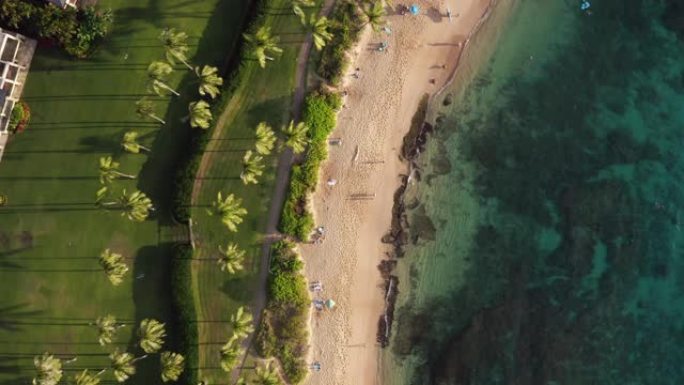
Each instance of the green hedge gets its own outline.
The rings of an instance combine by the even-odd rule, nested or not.
[[[195,179],[205,150],[218,119],[215,119],[209,129],[205,130],[193,129],[186,153],[180,157],[179,162],[176,167],[177,171],[174,186],[173,197],[173,214],[175,219],[182,223],[188,223],[190,218],[191,198]],[[221,95],[211,108],[213,116],[218,117],[223,111],[235,91],[244,80],[246,75],[245,66],[254,62],[247,59],[249,54],[242,38],[235,46],[227,66],[220,70],[225,79]],[[256,0],[252,4],[245,19],[245,31],[249,32],[257,29],[263,22],[267,6],[268,0]]]
[[[298,254],[294,250],[294,244],[286,241],[276,242],[272,247],[272,258],[269,275],[269,301],[257,333],[256,342],[257,352],[263,357],[273,356],[277,358],[289,383],[298,384],[304,379],[308,371],[304,357],[306,353],[308,336],[307,332],[308,312],[310,299],[305,279],[301,272],[304,264]]]
[[[190,246],[185,244],[180,244],[175,246],[171,264],[171,272],[172,316],[171,320],[173,331],[175,349],[186,358],[186,367],[180,379],[178,384],[189,385],[194,385],[198,383],[198,369],[199,362],[197,316],[192,285],[192,273],[191,269],[192,257],[192,250]]]
[[[308,96],[305,101],[302,117],[302,121],[306,123],[309,128],[308,134],[310,142],[305,154],[304,160],[298,165],[293,166],[290,179],[290,183],[280,222],[280,231],[300,240],[307,240],[313,229],[314,225],[313,215],[307,210],[306,204],[309,193],[314,191],[318,182],[318,172],[321,164],[327,157],[327,137],[334,129],[336,125],[336,114],[341,105],[341,98],[337,94],[316,92]]]
[[[360,33],[364,25],[363,20],[359,12],[357,4],[350,0],[342,0],[337,3],[330,18],[330,26],[329,31],[333,34],[333,38],[322,50],[317,69],[318,74],[333,86],[339,85],[348,64],[347,53],[358,39]]]

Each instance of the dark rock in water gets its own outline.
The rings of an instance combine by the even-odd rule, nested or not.
[[[397,264],[397,260],[382,260],[378,266],[379,271],[380,270],[382,278],[386,280],[390,278],[392,271],[396,268]]]
[[[451,163],[446,153],[442,152],[432,158],[431,164],[433,168],[434,173],[438,175],[445,175],[450,173],[452,169]]]
[[[406,207],[408,210],[412,210],[419,206],[420,204],[419,200],[415,198],[410,202],[406,203]]]
[[[381,242],[385,244],[394,244],[396,240],[396,238],[390,233],[388,233],[381,238]]]
[[[391,328],[394,315],[395,305],[398,293],[398,277],[389,274],[385,280],[385,307],[384,314],[380,316],[378,323],[378,328],[376,340],[383,349],[389,345]],[[392,262],[396,264],[396,260]]]
[[[443,101],[443,106],[448,106],[452,104],[453,102],[453,98],[452,94],[447,94]]]
[[[436,228],[430,217],[427,214],[424,206],[421,206],[413,212],[411,223],[412,223],[411,229],[412,237],[419,238],[430,241],[434,241],[436,238]],[[414,241],[417,242],[417,239]]]

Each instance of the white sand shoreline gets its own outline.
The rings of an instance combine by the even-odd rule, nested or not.
[[[315,313],[312,317],[311,359],[320,362],[322,371],[311,374],[307,384],[381,384],[378,368],[380,349],[376,341],[378,321],[384,307],[383,284],[377,266],[390,248],[379,240],[390,228],[393,195],[400,184],[399,175],[406,172],[406,165],[398,159],[402,140],[409,129],[411,120],[423,95],[435,93],[452,78],[464,42],[479,25],[492,0],[416,0],[423,10],[420,16],[388,16],[392,33],[365,31],[357,48],[357,55],[350,69],[360,68],[359,79],[348,76],[346,106],[338,115],[338,126],[331,136],[343,138],[343,146],[330,148],[328,160],[321,171],[320,183],[313,200],[317,225],[325,226],[327,234],[324,244],[300,246],[305,261],[308,281],[321,281],[325,287],[320,297],[333,299],[339,304],[335,310]],[[389,44],[388,52],[378,52],[373,49],[383,40]],[[336,178],[339,182],[333,189],[326,185],[327,178]],[[368,194],[372,199],[353,200],[355,194]],[[445,16],[448,5],[454,17],[452,22]]]

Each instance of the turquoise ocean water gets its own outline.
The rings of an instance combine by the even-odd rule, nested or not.
[[[406,196],[412,243],[399,263],[400,292],[391,342],[381,362],[385,384],[537,384],[541,385],[684,384],[684,204],[684,4],[662,0],[593,0],[589,12],[580,11],[580,1],[548,0],[501,0],[490,20],[471,45],[455,83],[431,105],[431,118],[439,123],[419,161],[420,179],[409,185]]]

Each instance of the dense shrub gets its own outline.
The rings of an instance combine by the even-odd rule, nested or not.
[[[342,0],[336,5],[330,18],[330,26],[329,31],[333,34],[333,38],[322,50],[317,69],[318,74],[332,85],[335,86],[341,82],[342,76],[348,64],[347,53],[356,41],[363,27],[363,20],[359,12],[357,5],[351,0]]]
[[[180,244],[175,246],[171,264],[171,275],[172,313],[171,325],[173,332],[175,349],[186,358],[186,367],[178,383],[191,385],[199,383],[197,369],[199,363],[197,317],[192,286],[192,274],[191,270],[192,250],[190,246],[185,244]]]
[[[95,43],[106,36],[111,28],[113,20],[113,13],[108,9],[99,11],[92,7],[77,9],[69,7],[62,9],[48,2],[33,2],[25,0],[4,0],[0,6],[0,24],[5,28],[17,30],[23,34],[35,38],[49,39],[66,51],[70,55],[81,58],[86,57],[93,49]]]
[[[262,317],[255,338],[255,349],[258,355],[263,358],[268,358],[275,355],[277,347],[277,340],[270,322],[270,312],[267,310],[263,310]]]
[[[305,279],[301,272],[303,264],[298,254],[294,251],[292,242],[282,241],[272,245],[272,259],[270,267],[269,286],[269,298],[267,314],[263,317],[257,337],[257,348],[264,357],[269,350],[279,361],[289,383],[296,384],[301,382],[307,374],[307,369],[304,357],[306,350],[308,336],[307,329],[309,303],[310,299],[308,293]]]

